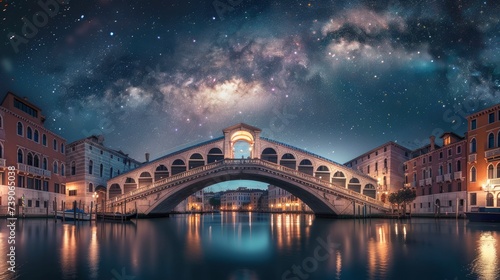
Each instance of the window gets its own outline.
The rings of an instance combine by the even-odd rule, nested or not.
[[[477,125],[477,123],[476,119],[472,119],[474,120],[471,120],[471,124],[470,129],[472,130],[476,129]]]
[[[470,182],[476,182],[476,171],[475,167],[472,167],[470,171]]]
[[[88,191],[89,193],[93,193],[94,191],[93,184],[91,183],[89,183],[88,187]]]
[[[100,164],[100,177],[103,177],[103,164]]]
[[[384,152],[388,151],[387,150],[387,147],[384,147]]]
[[[48,191],[48,187],[49,183],[48,181],[43,181],[43,191]]]
[[[0,158],[3,158],[3,146],[0,142]]]
[[[89,174],[93,174],[93,161],[91,160],[90,159],[88,168],[89,170],[88,169]]]
[[[448,156],[451,156],[452,154],[452,149],[448,149]]]
[[[476,153],[476,140],[477,139],[473,138],[470,143],[470,153]]]
[[[38,130],[35,129],[34,132],[34,138],[33,140],[37,143],[39,143],[39,134]]]
[[[426,162],[426,158],[424,157],[422,159],[424,165]]]
[[[457,154],[461,154],[461,146],[457,146],[456,151]]]
[[[457,185],[457,191],[462,191],[462,187],[461,182],[458,182]]]
[[[443,193],[443,187],[441,184],[439,187],[439,193]]]
[[[27,179],[27,188],[29,189],[33,189],[34,187],[34,179],[29,177]]]
[[[491,163],[488,167],[487,176],[488,179],[493,179],[494,177],[494,168],[492,164]]]
[[[28,201],[28,207],[32,207],[32,201],[30,198]]]
[[[69,190],[68,193],[69,196],[76,196],[77,194],[77,190]]]
[[[35,179],[35,190],[41,190],[41,182],[43,182],[39,179]]]
[[[18,149],[17,156],[17,162],[19,163],[23,163],[23,153],[21,149]]]
[[[452,201],[450,199],[448,202],[448,206],[452,207],[450,206],[452,206]]]
[[[428,156],[430,157],[428,159],[429,163],[432,162],[432,156]]]
[[[497,135],[497,147],[500,147],[500,130]],[[500,116],[500,113],[499,114]]]
[[[443,175],[443,166],[441,165],[439,166],[438,175],[442,176],[440,175]]]
[[[27,138],[31,140],[32,140],[33,136],[33,133],[31,127],[28,126],[27,129]]]
[[[429,187],[429,195],[433,194],[432,193],[432,187]]]
[[[27,158],[27,165],[33,166],[33,155],[30,153],[28,153]]]
[[[24,188],[25,186],[25,177],[21,175],[18,175],[18,187],[20,188]]]
[[[42,144],[45,146],[47,146],[47,138],[45,134],[43,134],[42,137]]]
[[[53,142],[53,148],[56,152],[57,150],[57,148],[58,144],[56,139],[54,139]]]
[[[71,175],[75,175],[76,173],[76,166],[75,161],[72,161],[71,166]]]
[[[17,133],[19,136],[23,136],[23,126],[21,122],[18,122],[17,125]]]
[[[34,158],[34,165],[33,163],[34,167],[40,168],[38,167],[40,167],[39,163],[39,159],[38,155],[35,155]]]
[[[34,108],[17,99],[14,99],[14,107],[19,109],[28,114],[36,118],[37,116],[38,111]]]
[[[494,113],[490,113],[488,116],[488,123],[493,123],[495,120],[495,113],[493,112]]]
[[[442,159],[443,157],[443,153],[441,151],[439,154],[439,158]]]
[[[493,195],[492,193],[488,193],[486,197],[486,206],[491,207],[493,207]]]
[[[387,159],[384,159],[384,168],[387,168]]]
[[[60,193],[60,185],[58,183],[54,183],[54,192],[56,193]],[[76,193],[75,194],[76,196]]]
[[[447,172],[448,174],[452,173],[452,165],[450,161],[447,165]]]
[[[65,166],[62,162],[61,167],[61,175],[64,176],[65,176]]]
[[[58,165],[56,161],[53,163],[53,173],[56,174],[58,173]]]
[[[456,171],[461,171],[461,162],[459,159],[456,164]]]
[[[65,153],[65,147],[64,143],[61,143],[60,147],[60,151],[61,153]]]
[[[114,177],[113,176],[113,169],[111,166],[110,171],[110,178]]]
[[[490,149],[494,148],[495,141],[494,136],[493,132],[492,134],[491,132],[488,136],[488,149]]]
[[[370,173],[370,166],[368,164],[367,169],[367,173]]]
[[[447,188],[448,190],[446,191],[451,192],[452,192],[452,184],[448,184]]]

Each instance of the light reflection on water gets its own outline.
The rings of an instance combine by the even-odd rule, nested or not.
[[[500,225],[478,224],[469,224],[465,221],[420,219],[401,222],[394,220],[339,220],[315,219],[312,215],[240,213],[235,212],[206,215],[179,215],[164,219],[141,220],[130,223],[84,223],[77,225],[46,220],[20,220],[17,229],[16,265],[18,270],[17,279],[115,279],[124,273],[137,279],[248,279],[252,280],[289,279],[316,279],[500,279]],[[7,235],[0,231],[0,252],[4,257],[7,253],[6,242]],[[0,265],[0,279],[16,279],[6,271],[7,265],[4,261]],[[0,228],[5,227],[5,221],[0,220]]]

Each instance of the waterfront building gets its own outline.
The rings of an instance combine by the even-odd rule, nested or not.
[[[411,150],[394,142],[390,141],[367,152],[345,163],[344,165],[357,170],[376,179],[378,183],[377,190],[377,198],[385,202],[389,193],[398,191],[404,185],[404,172],[403,168],[404,162],[410,159]]]
[[[298,198],[290,193],[276,186],[272,185],[268,185],[268,200],[269,210],[272,212],[311,212],[310,208]]]
[[[468,126],[467,138],[468,140],[468,149],[467,170],[469,175],[467,189],[469,196],[468,210],[470,211],[477,207],[485,206],[494,207],[500,207],[500,104],[497,104],[481,111],[467,116]]]
[[[440,136],[443,142],[442,146],[435,144],[435,136],[430,136],[430,144],[424,146],[412,152],[412,158],[404,163],[405,175],[405,187],[407,187],[415,189],[417,197],[410,206],[411,210],[407,208],[407,211],[417,214],[430,214],[435,215],[439,214],[450,215],[463,214],[466,209],[466,180],[467,174],[463,171],[466,164],[466,160],[467,156],[466,151],[466,139],[452,132],[447,132]]]
[[[259,210],[259,205],[258,203],[261,196],[264,192],[263,190],[255,189],[249,189],[245,187],[239,187],[235,190],[229,190],[224,192],[221,196],[221,210]]]
[[[17,213],[29,215],[45,215],[53,210],[54,201],[59,207],[65,198],[66,180],[67,167],[65,157],[66,140],[62,137],[46,128],[44,123],[45,119],[40,108],[26,99],[18,96],[9,91],[2,100],[0,109],[0,211],[4,214],[7,210],[7,201],[8,187],[7,166],[13,166],[16,170],[15,183],[16,187],[15,194],[17,198],[16,205],[21,206],[16,209]]]
[[[122,173],[138,167],[141,163],[121,151],[114,150],[104,145],[104,137],[94,135],[89,137],[78,140],[67,145],[66,156],[68,164],[66,189],[67,188],[66,207],[70,208],[72,203],[76,200],[78,206],[82,205],[86,210],[91,206],[91,202],[96,202],[100,205],[103,205],[106,194],[106,181]],[[128,181],[127,184],[134,184],[135,182]]]

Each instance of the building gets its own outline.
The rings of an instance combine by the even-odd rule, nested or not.
[[[255,189],[248,189],[245,187],[239,187],[235,190],[229,190],[224,192],[221,196],[221,210],[248,210],[250,211],[259,209],[259,201],[261,196],[264,192],[263,190]]]
[[[290,193],[276,186],[268,185],[268,207],[271,212],[312,212],[310,208],[298,198]]]
[[[126,154],[121,151],[117,151],[109,148],[104,145],[104,136],[92,136],[73,142],[67,145],[66,156],[68,167],[66,179],[67,198],[66,199],[68,205],[74,201],[86,209],[91,206],[91,202],[98,201],[98,206],[103,204],[105,197],[107,180],[116,176],[122,173],[138,167],[141,163],[131,158]]]
[[[391,141],[373,149],[343,164],[349,167],[355,169],[372,177],[378,181],[377,192],[377,197],[381,200],[385,202],[389,193],[396,191],[403,187],[404,181],[404,172],[403,168],[404,162],[410,159],[411,150]]]
[[[443,214],[463,214],[466,210],[466,172],[462,172],[466,164],[466,139],[451,132],[446,132],[440,138],[444,141],[441,147],[436,145],[434,136],[430,136],[430,144],[416,150],[412,154],[414,157],[406,162],[404,166],[405,172],[405,186],[415,189],[417,196],[411,206],[411,212],[417,214],[430,214],[434,215]]]
[[[15,204],[25,207],[16,209],[17,213],[24,213],[28,215],[44,215],[52,211],[56,202],[59,207],[65,199],[66,177],[66,167],[65,152],[66,140],[57,134],[49,130],[44,126],[45,118],[42,114],[42,110],[25,98],[20,97],[9,91],[3,99],[0,108],[0,204],[2,212],[6,212],[8,191],[7,182],[7,166],[15,166],[15,183],[16,187],[15,194],[18,199]]]
[[[475,207],[485,206],[496,207],[500,207],[500,104],[498,104],[476,113],[472,114],[467,117],[468,123],[468,130],[467,135],[469,150],[468,154],[467,167],[469,175],[467,189],[469,196],[469,210]]]

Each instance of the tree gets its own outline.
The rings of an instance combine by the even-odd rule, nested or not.
[[[403,213],[406,214],[406,205],[411,203],[416,197],[416,193],[413,189],[409,188],[403,188],[395,192],[390,194],[389,197],[389,202],[392,204],[397,204],[397,208],[398,212],[398,214],[402,205],[403,207]]]
[[[209,199],[209,203],[212,207],[213,205],[213,209],[219,209],[221,204],[220,198],[217,198],[213,197]]]

